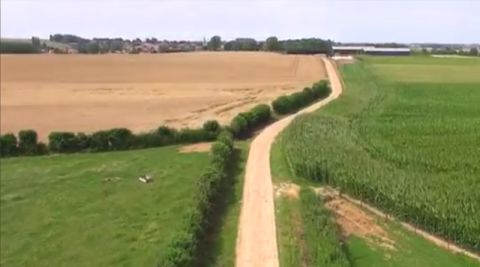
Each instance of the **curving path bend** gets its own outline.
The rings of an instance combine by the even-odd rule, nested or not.
[[[235,265],[238,267],[254,267],[258,266],[267,267],[279,267],[276,233],[273,187],[270,170],[270,148],[275,138],[296,116],[313,111],[325,105],[339,96],[342,91],[342,84],[340,80],[335,66],[330,59],[322,57],[330,82],[332,93],[326,98],[309,106],[294,114],[288,116],[272,124],[263,130],[251,143],[246,168],[240,219],[236,244],[236,260]]]

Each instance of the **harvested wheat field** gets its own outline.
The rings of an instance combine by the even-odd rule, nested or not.
[[[50,131],[82,131],[87,132],[115,127],[127,127],[136,132],[149,130],[163,124],[176,127],[193,127],[201,125],[206,119],[216,119],[223,123],[228,122],[236,113],[251,107],[257,103],[265,103],[277,96],[301,89],[324,77],[324,67],[319,56],[295,55],[284,55],[272,53],[252,52],[197,52],[192,53],[125,55],[1,55],[1,132],[6,133],[28,128],[37,129],[40,139],[45,140]]]

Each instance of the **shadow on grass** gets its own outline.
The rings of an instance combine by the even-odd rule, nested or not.
[[[249,139],[253,139],[258,135],[266,128],[272,124],[284,118],[286,116],[282,116],[274,115],[272,118],[265,122],[261,123],[258,125],[251,128],[246,132],[243,133],[238,136],[235,136],[235,140],[237,140],[244,141]]]
[[[201,240],[197,250],[195,266],[203,267],[208,266],[214,266],[222,252],[222,247],[220,242],[218,242],[222,227],[225,223],[229,208],[234,207],[237,198],[235,191],[236,185],[241,179],[238,178],[241,174],[243,170],[243,166],[242,153],[241,149],[235,148],[234,153],[228,167],[227,173],[228,177],[222,186],[221,193],[217,196],[211,209],[212,212],[209,215],[209,224],[205,231],[204,240]]]

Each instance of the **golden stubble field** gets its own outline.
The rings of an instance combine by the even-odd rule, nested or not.
[[[277,96],[299,90],[326,76],[320,56],[296,55],[282,55],[273,53],[251,52],[196,52],[191,53],[128,55],[1,55],[1,133],[14,132],[24,129],[30,128],[38,131],[40,139],[45,140],[51,131],[79,131],[88,132],[116,127],[126,127],[136,132],[149,130],[162,125],[177,127],[199,127],[206,119],[215,119],[227,124],[234,115],[259,103],[267,103]]]

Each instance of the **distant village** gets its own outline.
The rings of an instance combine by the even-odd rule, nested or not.
[[[237,38],[233,40],[225,41],[219,36],[214,36],[208,39],[204,38],[200,41],[174,40],[160,40],[156,38],[147,38],[143,40],[138,38],[132,40],[120,38],[97,38],[89,39],[70,34],[52,34],[48,40],[33,37],[29,39],[2,39],[0,43],[0,53],[39,53],[62,54],[93,54],[116,53],[124,54],[167,53],[211,50],[216,51],[220,50],[229,51],[272,51],[307,54],[322,53],[333,55],[357,54],[388,55],[434,54],[479,56],[480,44],[449,44],[427,43],[412,43],[408,44],[396,43],[343,43],[315,38],[287,40],[279,40],[273,36],[268,38],[264,41],[258,41],[252,38]]]
[[[158,40],[155,38],[149,38],[142,40],[138,38],[133,40],[118,38],[113,39],[107,38],[95,38],[91,40],[84,39],[79,37],[69,36],[54,35],[50,37],[49,41],[68,45],[64,47],[45,47],[42,52],[47,53],[67,53],[71,54],[78,53],[128,53],[132,54],[145,53],[160,53],[197,51],[206,50],[208,43],[205,41],[180,41]]]

